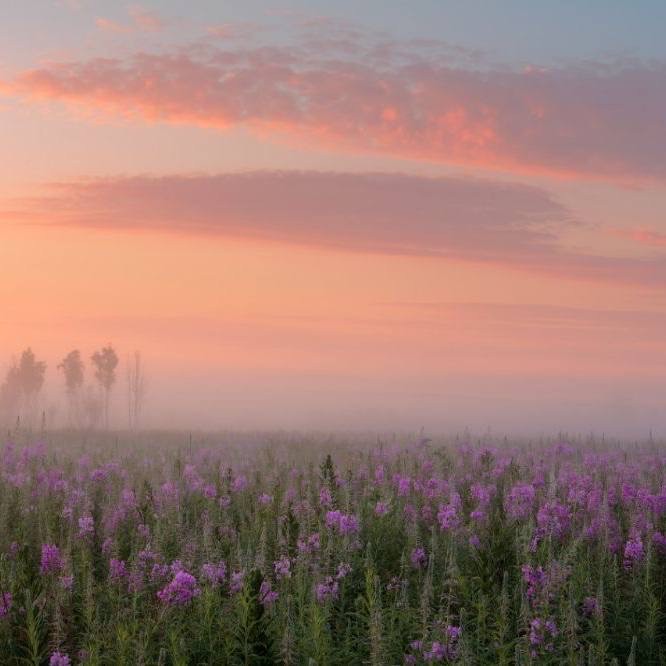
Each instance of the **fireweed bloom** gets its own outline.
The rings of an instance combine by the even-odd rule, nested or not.
[[[274,570],[278,579],[289,578],[291,577],[291,562],[289,558],[285,556],[278,560],[274,562]]]
[[[375,506],[374,510],[375,516],[381,517],[385,515],[389,512],[390,508],[388,503],[383,501],[378,501]]]
[[[51,654],[49,661],[49,666],[70,666],[71,662],[70,657],[64,654],[59,651],[56,651]]]
[[[71,591],[73,589],[74,577],[71,575],[67,576],[61,576],[58,578],[61,588],[67,591]]]
[[[425,550],[422,548],[418,547],[413,549],[410,555],[410,561],[413,567],[418,569],[424,567],[427,563],[428,559]]]
[[[232,483],[231,489],[233,493],[237,493],[242,491],[246,488],[248,483],[246,477],[242,475],[238,475],[240,476],[235,477]]]
[[[541,566],[535,568],[528,564],[521,566],[522,578],[526,585],[526,597],[532,606],[543,599],[548,581],[548,576]]]
[[[319,533],[314,533],[309,535],[307,539],[299,539],[297,542],[297,547],[300,553],[309,554],[315,552],[319,550],[321,546],[320,541],[320,537]]]
[[[536,490],[532,484],[518,484],[512,487],[505,499],[505,509],[510,518],[514,520],[520,520],[524,519],[531,513],[536,495]]]
[[[241,591],[243,587],[245,573],[242,571],[237,571],[232,573],[230,578],[229,589],[232,594],[235,594]]]
[[[41,574],[58,573],[62,568],[62,562],[59,549],[55,544],[43,544],[41,549],[40,570]]]
[[[352,569],[351,565],[347,563],[340,563],[337,570],[336,574],[336,578],[339,580],[346,577],[350,573]]]
[[[583,614],[587,617],[591,617],[597,614],[599,610],[599,606],[596,597],[591,597],[587,596],[583,601]]]
[[[624,550],[624,557],[623,562],[625,569],[630,569],[642,561],[645,555],[643,543],[639,535],[627,541]]]
[[[116,583],[122,582],[127,578],[129,574],[126,565],[125,561],[112,558],[109,563],[109,576],[110,580]]]
[[[656,550],[662,554],[666,554],[666,535],[662,534],[663,533],[656,531],[653,535],[653,543],[655,544]]]
[[[223,583],[226,576],[226,565],[224,561],[220,561],[216,564],[210,563],[206,563],[202,565],[201,577],[211,585],[215,586],[220,585]]]
[[[181,606],[189,604],[193,599],[201,594],[201,591],[197,584],[196,578],[184,570],[180,569],[175,575],[172,581],[161,590],[157,592],[157,597],[164,603],[173,606]]]
[[[559,633],[555,622],[551,619],[545,621],[541,618],[534,618],[530,623],[529,641],[531,648],[530,653],[535,658],[542,649],[548,652],[554,651],[554,640]]]
[[[11,609],[13,601],[13,595],[9,592],[0,593],[0,620],[5,618],[9,613]]]
[[[357,516],[350,514],[345,514],[337,510],[327,512],[326,517],[326,525],[327,527],[336,529],[341,535],[349,535],[357,533],[359,529],[359,522]]]
[[[324,581],[316,584],[315,589],[315,595],[318,603],[323,603],[329,600],[334,600],[338,598],[339,583],[336,579],[329,575]]]
[[[333,500],[331,492],[328,487],[322,487],[319,492],[319,502],[322,507],[326,508],[330,508],[333,504]]]
[[[263,580],[260,586],[259,595],[259,599],[261,603],[265,608],[269,608],[274,604],[277,599],[279,595],[277,591],[272,590],[271,582],[267,580]]]
[[[445,505],[440,505],[437,515],[437,520],[442,531],[454,530],[459,526],[460,522],[459,510],[460,502],[460,498],[457,494],[453,494],[450,503]]]

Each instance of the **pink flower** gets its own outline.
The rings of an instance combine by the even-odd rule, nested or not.
[[[165,587],[157,593],[158,598],[164,603],[174,606],[181,606],[189,604],[194,598],[200,595],[201,591],[194,576],[181,569],[175,575],[172,581]]]
[[[272,587],[270,581],[264,580],[261,584],[259,592],[259,599],[261,604],[266,608],[267,608],[273,605],[277,599],[279,595],[277,591],[272,590]]]
[[[274,569],[278,580],[284,578],[291,578],[291,572],[290,568],[291,564],[289,557],[284,557],[274,562]]]
[[[70,666],[71,662],[70,657],[64,654],[59,651],[56,651],[51,654],[49,661],[49,666]]]
[[[13,601],[13,595],[9,592],[0,593],[0,619],[4,619],[9,613],[11,609]]]
[[[41,552],[40,571],[43,574],[54,573],[59,572],[62,568],[62,562],[59,549],[55,544],[43,544]]]

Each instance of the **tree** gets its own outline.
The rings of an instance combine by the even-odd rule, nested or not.
[[[69,406],[69,419],[71,425],[74,422],[80,422],[81,400],[81,392],[84,380],[84,367],[79,350],[73,350],[67,355],[57,367],[63,371],[65,379],[65,385]]]
[[[14,362],[8,371],[4,382],[0,388],[0,403],[6,416],[12,418],[16,417],[20,420],[21,416],[30,421],[34,413],[39,393],[43,387],[46,363],[37,360],[30,347],[22,352],[19,363]]]
[[[141,355],[139,351],[135,351],[133,357],[128,358],[127,367],[128,413],[129,428],[134,429],[138,427],[139,420],[143,406],[143,402],[145,395],[145,374]]]
[[[112,346],[108,345],[92,355],[91,359],[95,367],[95,377],[101,387],[103,396],[103,411],[105,428],[108,429],[109,421],[109,412],[110,394],[113,386],[116,380],[116,368],[118,364],[118,357]]]

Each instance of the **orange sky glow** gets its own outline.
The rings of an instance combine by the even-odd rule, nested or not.
[[[74,347],[87,356],[110,341],[122,357],[141,349],[149,375],[146,426],[217,428],[478,429],[538,432],[564,430],[641,434],[666,428],[666,67],[632,60],[612,67],[591,62],[522,69],[428,53],[397,37],[382,49],[353,24],[332,26],[330,54],[312,46],[321,33],[283,40],[261,31],[243,43],[211,30],[212,17],[186,45],[175,40],[171,18],[137,7],[123,14],[58,6],[104,36],[96,46],[68,43],[19,57],[7,47],[0,56],[0,372],[28,345],[48,363],[45,402],[56,423],[63,408],[58,361]],[[117,387],[114,409],[117,426],[123,426],[122,386]],[[344,35],[345,54],[333,49]]]

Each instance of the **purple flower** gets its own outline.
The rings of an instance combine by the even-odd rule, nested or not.
[[[378,501],[375,506],[374,512],[376,516],[380,517],[386,515],[389,511],[389,506],[387,502],[382,501]]]
[[[358,532],[359,528],[359,522],[357,517],[351,514],[345,514],[337,510],[333,511],[328,511],[326,515],[326,526],[329,528],[335,528],[343,535],[349,535]]]
[[[514,520],[524,519],[531,513],[536,495],[536,491],[533,485],[529,484],[519,484],[511,488],[505,499],[505,509],[510,518]]]
[[[342,514],[339,510],[331,510],[326,513],[325,523],[327,528],[338,528]]]
[[[346,577],[351,571],[352,567],[347,563],[340,563],[337,570],[336,575],[336,579],[340,580]]]
[[[414,568],[421,568],[427,564],[428,559],[425,551],[422,547],[417,547],[412,550],[410,557],[410,562]]]
[[[397,492],[398,496],[405,496],[409,495],[411,488],[411,478],[407,476],[405,477],[399,476],[397,480]]]
[[[473,534],[469,537],[468,541],[469,545],[475,549],[479,549],[481,546],[481,541],[478,535],[477,534]]]
[[[521,567],[523,581],[527,584],[526,593],[527,597],[531,604],[535,604],[537,600],[542,598],[546,586],[548,582],[548,576],[541,566],[535,568],[528,564],[526,564]]]
[[[240,492],[247,487],[247,480],[245,476],[241,475],[235,477],[232,484],[231,489],[234,493]]]
[[[315,595],[318,602],[323,603],[329,600],[337,599],[338,595],[339,585],[337,580],[331,576],[328,576],[324,581],[317,584],[315,588]]]
[[[358,532],[359,528],[359,522],[357,517],[353,515],[343,514],[340,519],[339,528],[340,533],[344,535],[349,535]]]
[[[666,535],[662,534],[663,533],[656,531],[653,535],[653,542],[658,552],[663,553],[661,554],[666,554]]]
[[[312,533],[306,540],[300,539],[298,540],[297,545],[299,552],[304,553],[310,553],[320,550],[320,537],[319,533]]]
[[[41,550],[40,571],[42,574],[57,573],[62,569],[62,562],[59,549],[55,544],[43,544]]]
[[[64,654],[59,651],[56,651],[51,654],[49,661],[49,666],[70,666],[71,662],[70,657]]]
[[[597,601],[596,597],[587,596],[583,601],[583,614],[587,617],[591,617],[597,613],[599,609],[598,601]]]
[[[220,585],[224,580],[226,576],[226,566],[225,562],[221,560],[217,564],[209,563],[202,564],[202,577],[210,584],[214,586]]]
[[[642,560],[644,556],[644,547],[640,536],[637,536],[627,541],[624,550],[624,559],[623,563],[625,568],[628,569],[632,568]]]
[[[319,501],[321,506],[327,508],[332,506],[332,495],[328,487],[321,487],[319,494]]]
[[[278,580],[291,577],[291,569],[290,571],[291,562],[289,558],[285,556],[278,560],[274,562],[274,569]]]
[[[0,593],[0,619],[4,619],[9,613],[11,609],[13,600],[13,595],[9,592]]]
[[[89,514],[84,515],[79,518],[79,538],[84,539],[92,534],[95,530],[95,523],[92,516]]]
[[[235,594],[241,591],[243,587],[244,581],[244,575],[245,575],[243,571],[237,571],[232,573],[229,585],[230,593]]]
[[[450,504],[440,506],[437,515],[437,519],[441,530],[443,531],[452,530],[458,527],[460,520],[458,513],[458,506],[454,503],[448,503]]]
[[[172,581],[161,590],[157,592],[158,598],[164,603],[174,606],[179,606],[186,605],[196,597],[200,595],[201,591],[197,584],[196,578],[184,570],[180,569],[175,575]]]
[[[258,502],[262,505],[268,505],[272,503],[273,501],[273,496],[266,493],[262,493],[258,498]]]
[[[170,570],[169,566],[165,564],[155,563],[151,569],[150,578],[152,582],[156,582],[161,581],[166,578],[169,574]]]
[[[454,661],[458,655],[458,643],[461,633],[460,627],[447,625],[444,628],[442,640],[434,640],[428,648],[422,641],[414,641],[410,644],[410,648],[415,651],[421,651],[423,661],[428,662]]]
[[[259,594],[259,598],[260,602],[265,608],[269,608],[274,604],[277,599],[279,595],[277,591],[272,590],[271,582],[267,580],[263,580],[260,587]]]
[[[128,572],[125,561],[111,558],[109,565],[109,577],[113,582],[118,583],[122,581],[128,577]]]
[[[571,518],[571,514],[569,508],[561,504],[555,500],[545,503],[539,510],[537,514],[537,525],[542,530],[544,535],[550,535],[558,539],[562,537],[568,530]]]
[[[73,587],[74,579],[75,578],[71,575],[67,576],[60,576],[58,580],[59,580],[60,585],[63,589],[67,591],[71,591]]]
[[[553,640],[558,634],[558,630],[555,622],[551,619],[545,621],[540,618],[534,618],[530,623],[529,641],[531,646],[531,654],[535,658],[541,648],[548,652],[552,652],[554,648],[554,644]]]

